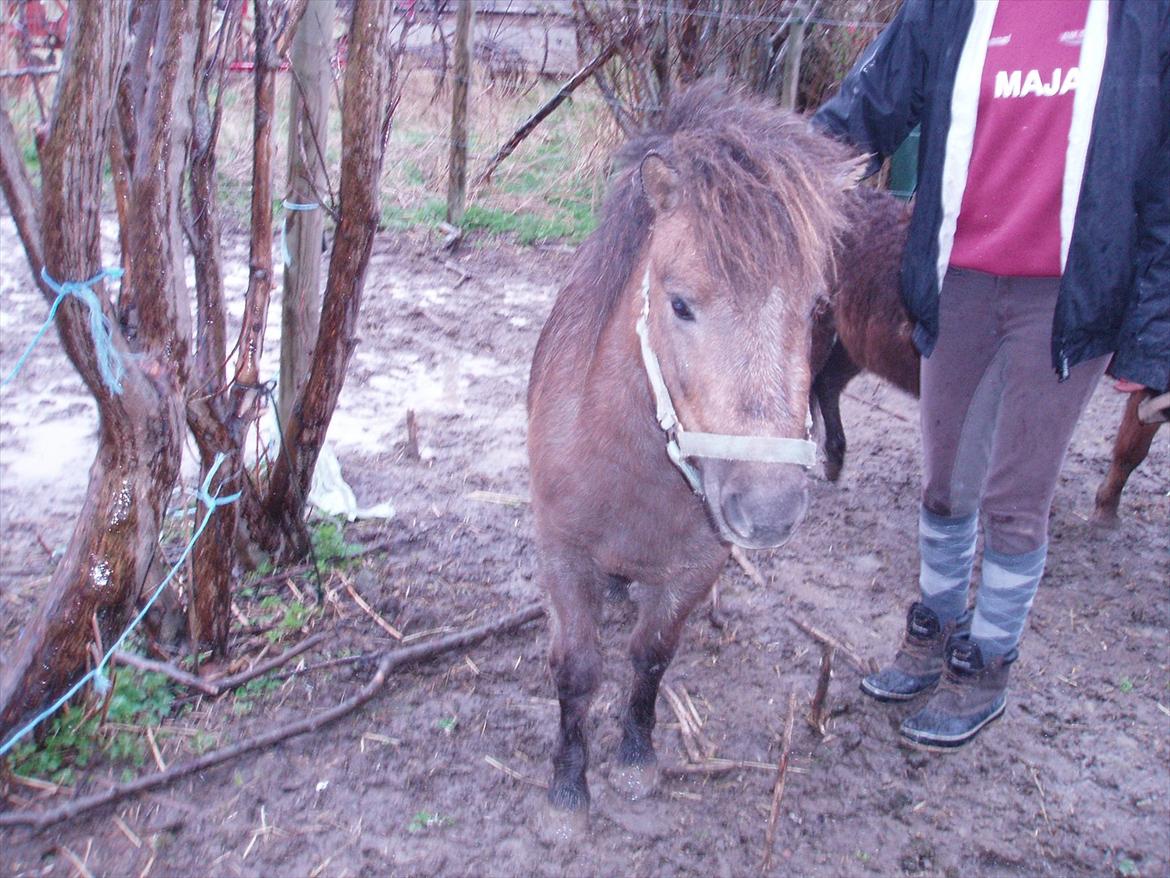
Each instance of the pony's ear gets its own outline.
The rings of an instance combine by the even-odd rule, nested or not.
[[[651,151],[643,158],[639,170],[639,174],[643,191],[656,214],[670,213],[677,206],[681,198],[681,188],[678,175],[660,154]]]

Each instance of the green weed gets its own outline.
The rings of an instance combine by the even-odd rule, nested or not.
[[[360,550],[360,546],[346,541],[341,523],[335,519],[327,519],[320,522],[314,527],[311,537],[313,551],[316,562],[323,568],[344,568],[353,563],[354,555]]]
[[[408,831],[415,833],[424,831],[431,828],[440,828],[453,824],[453,818],[423,810],[416,813],[412,818],[408,825]]]
[[[16,774],[46,779],[59,784],[71,784],[76,777],[75,769],[86,767],[102,754],[113,763],[130,764],[136,767],[144,764],[148,752],[142,736],[132,731],[102,729],[100,711],[87,710],[84,705],[74,705],[66,709],[51,721],[43,741],[39,746],[31,741],[20,744],[12,751],[11,764]],[[164,675],[150,672],[134,672],[124,668],[118,673],[106,716],[108,722],[118,726],[157,727],[171,714],[175,697],[169,681]]]
[[[282,682],[281,680],[271,677],[261,677],[252,680],[245,684],[237,690],[239,697],[246,699],[254,698],[268,693],[279,688]]]
[[[526,245],[553,240],[580,240],[592,230],[594,222],[588,208],[580,205],[558,209],[548,216],[531,213],[521,213],[474,204],[466,210],[462,224],[465,230],[482,231],[498,236],[513,235],[519,244]]]
[[[454,716],[440,718],[435,724],[438,729],[448,735],[452,735],[457,727],[458,723],[458,719]]]
[[[256,622],[269,628],[266,635],[270,643],[275,643],[301,630],[309,621],[316,611],[313,607],[307,606],[298,601],[286,603],[278,595],[267,595],[256,604],[252,614]]]
[[[218,738],[213,734],[203,730],[197,730],[189,740],[189,746],[192,752],[198,756],[210,751],[218,744]]]
[[[260,579],[271,575],[274,571],[274,566],[270,558],[264,557],[252,572],[252,576],[256,579]]]
[[[294,602],[286,608],[284,616],[280,623],[282,627],[290,631],[297,631],[304,627],[314,610],[298,602]]]

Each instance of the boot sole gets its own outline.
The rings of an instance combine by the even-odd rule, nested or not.
[[[960,735],[953,736],[933,735],[921,732],[908,731],[904,729],[900,730],[901,737],[918,749],[930,752],[946,753],[953,752],[972,740],[984,728],[992,722],[1002,716],[1006,708],[1006,699],[999,707],[972,729]]]
[[[860,682],[860,690],[869,697],[881,703],[898,703],[910,701],[933,690],[937,684],[937,680],[912,693],[904,693],[892,692],[874,687],[864,678]]]

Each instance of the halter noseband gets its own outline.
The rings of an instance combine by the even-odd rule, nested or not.
[[[700,473],[686,458],[693,457],[772,463],[790,463],[809,468],[815,464],[817,445],[806,439],[760,436],[748,436],[686,431],[682,427],[663,378],[660,363],[650,344],[648,325],[650,275],[648,267],[642,285],[643,305],[636,326],[643,362],[655,400],[657,421],[667,436],[666,450],[669,458],[683,474],[696,495],[703,496]]]

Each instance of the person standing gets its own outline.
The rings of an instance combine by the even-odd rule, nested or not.
[[[918,746],[946,750],[964,745],[1004,712],[1009,674],[1046,563],[1048,517],[1056,482],[1076,422],[1105,370],[1127,387],[1165,389],[1170,382],[1170,0],[906,0],[895,18],[862,55],[835,96],[814,115],[812,125],[873,155],[871,169],[896,150],[914,126],[921,125],[918,192],[902,269],[902,297],[915,323],[914,342],[922,355],[921,412],[923,483],[919,523],[919,598],[909,607],[904,638],[891,664],[861,680],[862,691],[880,701],[905,701],[930,693],[926,704],[902,723],[901,735]],[[973,612],[967,606],[980,517],[986,542]]]

